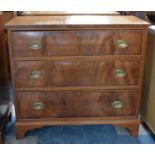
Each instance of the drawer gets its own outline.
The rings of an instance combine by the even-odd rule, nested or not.
[[[17,57],[21,57],[25,56],[29,57],[46,56],[91,56],[114,55],[140,55],[142,51],[142,47],[143,33],[142,31],[132,31],[130,30],[126,31],[124,30],[120,31],[114,30],[116,31],[108,30],[86,30],[81,31],[83,30],[79,31],[15,31],[11,33],[12,39],[12,44],[13,56]]]
[[[57,118],[78,117],[102,117],[107,116],[105,117],[120,116],[134,116],[136,115],[137,93],[136,91],[59,91],[55,92],[18,92],[16,97],[17,119],[21,119],[42,118],[48,118],[53,117]]]
[[[18,88],[23,87],[21,88],[28,87],[58,87],[91,86],[126,86],[137,85],[139,84],[140,64],[140,60],[116,61],[112,60],[106,61],[101,60],[95,61],[69,60],[67,61],[16,61],[15,64],[15,79],[16,87]]]
[[[78,55],[79,50],[78,52],[79,44],[78,46],[79,41],[78,40],[77,33],[73,31],[49,31],[19,31],[15,32],[12,32],[12,44],[13,56],[19,57],[26,56],[30,57],[45,56],[54,55],[52,56],[71,55]]]
[[[90,56],[92,55],[96,56],[107,55],[140,55],[142,52],[142,47],[143,33],[139,31],[116,31],[118,30],[112,31],[108,31],[104,30],[106,31],[81,31],[79,32],[80,40],[80,48],[79,48],[82,55]]]

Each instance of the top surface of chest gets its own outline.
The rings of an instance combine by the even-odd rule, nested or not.
[[[6,24],[6,26],[7,28],[16,29],[37,28],[81,28],[86,28],[84,27],[91,28],[97,27],[100,28],[105,28],[109,27],[116,28],[126,27],[135,28],[135,27],[142,28],[146,27],[148,24],[148,23],[136,17],[132,16],[105,16],[85,15],[81,16],[75,15],[73,16],[33,16],[29,17],[25,16],[20,17],[16,17],[12,20]]]

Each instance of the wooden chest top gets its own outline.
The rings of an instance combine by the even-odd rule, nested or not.
[[[86,27],[84,26],[91,27],[103,27],[110,26],[115,27],[128,26],[128,27],[132,26],[144,27],[148,26],[148,22],[146,22],[136,17],[132,16],[104,16],[86,15],[78,16],[80,15],[76,15],[72,16],[28,16],[16,17],[5,25],[8,28],[54,28],[59,27],[57,28],[74,27]]]

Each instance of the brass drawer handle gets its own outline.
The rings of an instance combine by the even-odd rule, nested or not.
[[[43,110],[45,106],[44,103],[40,102],[36,102],[32,104],[32,108],[35,110]]]
[[[115,77],[121,78],[127,76],[127,72],[125,70],[121,69],[116,69],[113,74],[114,74]]]
[[[80,35],[80,33],[78,32],[76,32],[77,37],[81,36]]]
[[[119,100],[115,100],[117,101],[113,101],[111,104],[114,109],[119,109],[123,108],[123,103]]]
[[[124,40],[118,40],[113,43],[119,48],[124,48],[128,47],[129,44],[128,41]]]
[[[42,75],[43,74],[39,71],[32,71],[30,76],[32,80],[33,79],[39,79]]]
[[[40,49],[42,46],[40,42],[33,42],[29,44],[28,47],[29,49],[36,50]]]

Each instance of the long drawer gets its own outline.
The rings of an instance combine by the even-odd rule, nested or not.
[[[16,106],[17,118],[20,119],[43,118],[47,118],[54,117],[58,118],[77,117],[100,117],[104,116],[108,117],[117,116],[134,116],[136,115],[137,93],[136,91],[58,91],[56,92],[18,92],[16,95]]]
[[[11,33],[12,48],[13,52],[13,56],[18,57],[23,57],[28,56],[26,57],[48,56],[91,56],[114,55],[139,55],[143,52],[142,51],[143,31],[134,31],[130,30],[126,31],[110,30],[82,30],[80,31],[15,31]]]
[[[102,61],[104,60],[92,61],[68,60],[64,60],[62,61],[16,61],[15,64],[15,79],[16,87],[18,88],[23,87],[21,88],[27,87],[25,88],[32,87],[58,87],[91,86],[125,86],[138,85],[139,83],[140,69],[140,65],[141,61],[139,60],[124,60],[120,61],[108,60]]]

